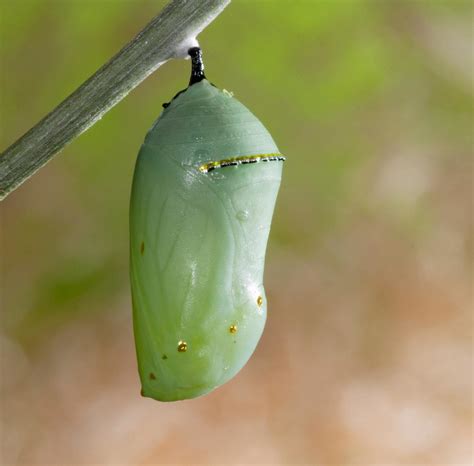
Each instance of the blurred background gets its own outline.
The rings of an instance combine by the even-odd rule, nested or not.
[[[160,106],[188,84],[190,63],[183,60],[168,62],[100,121],[2,203],[1,398],[1,454],[4,464],[254,464],[467,465],[472,463],[472,142],[472,2],[456,0],[364,0],[260,1],[235,0],[200,36],[208,77],[214,83],[231,91],[265,123],[287,159],[267,254],[265,282],[269,304],[267,328],[255,354],[236,378],[207,396],[190,401],[167,404],[141,398],[135,358],[128,273],[128,205],[134,162],[146,132],[161,111]],[[125,44],[161,9],[165,2],[138,0],[1,0],[1,150],[9,145],[61,101]]]

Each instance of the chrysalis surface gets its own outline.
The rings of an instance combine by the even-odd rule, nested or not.
[[[253,114],[226,91],[219,90],[204,79],[189,87],[172,100],[148,133],[139,154],[135,169],[130,208],[131,283],[132,287],[134,329],[142,394],[162,401],[170,401],[191,398],[207,393],[230,379],[243,367],[254,351],[263,331],[267,310],[267,302],[263,285],[264,258],[274,207],[281,178],[283,158],[269,133]]]

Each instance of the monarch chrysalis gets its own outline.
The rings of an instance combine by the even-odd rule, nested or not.
[[[283,156],[279,152],[272,138],[259,120],[227,91],[216,88],[205,79],[200,48],[189,49],[192,60],[191,84],[170,102],[147,134],[136,164],[131,199],[130,216],[131,277],[134,329],[142,395],[164,401],[192,398],[207,393],[232,378],[245,364],[255,349],[264,328],[267,304],[262,283],[265,251],[273,212],[281,177]]]

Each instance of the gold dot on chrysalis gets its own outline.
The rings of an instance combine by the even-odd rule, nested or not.
[[[140,248],[140,252],[142,256],[144,254],[145,246],[144,242],[141,242]]]
[[[151,372],[149,375],[149,379],[152,380],[156,380],[156,378],[155,374]]]
[[[263,303],[263,299],[262,296],[258,296],[257,300],[257,304],[260,308],[261,307]]]
[[[237,333],[238,328],[236,324],[235,326],[234,324],[229,327],[229,331],[232,335],[233,334]]]
[[[178,352],[186,352],[187,350],[187,343],[184,341],[179,341],[178,344],[177,348]]]

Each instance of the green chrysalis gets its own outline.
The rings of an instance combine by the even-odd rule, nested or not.
[[[243,367],[253,352],[262,334],[266,318],[267,305],[263,283],[264,257],[275,203],[281,179],[283,157],[279,152],[270,134],[253,114],[226,91],[219,90],[205,79],[199,47],[188,51],[194,60],[190,85],[168,104],[145,138],[135,167],[130,210],[130,242],[134,332],[143,396],[165,401],[188,399],[207,393],[229,380]]]

